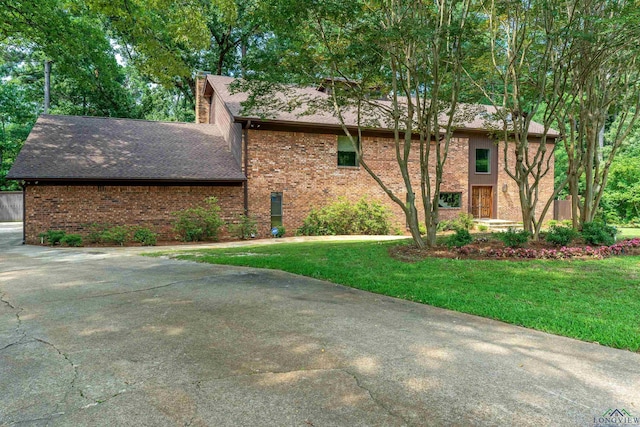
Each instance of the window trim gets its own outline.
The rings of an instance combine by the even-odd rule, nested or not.
[[[459,206],[455,207],[450,207],[440,206],[440,200],[439,198],[438,204],[438,208],[441,209],[452,209],[450,210],[462,209],[462,192],[460,191],[446,191],[438,193],[441,198],[443,194],[458,194],[459,196]]]
[[[359,168],[358,150],[360,146],[360,139],[356,136],[355,138],[357,147],[351,147],[355,150],[351,151],[340,151],[340,139],[346,139],[346,142],[351,146],[351,143],[347,135],[337,135],[337,141],[336,162],[338,168]],[[347,153],[355,153],[355,164],[343,165],[340,164],[340,152]]]
[[[491,159],[492,153],[491,148],[475,148],[474,159],[474,170],[475,174],[484,175],[489,175],[492,173],[491,170]],[[487,151],[487,167],[488,171],[486,172],[479,172],[477,169],[478,163],[478,150],[483,150]]]

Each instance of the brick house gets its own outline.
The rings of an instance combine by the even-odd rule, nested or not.
[[[290,236],[312,208],[322,206],[342,197],[355,201],[366,195],[387,205],[393,213],[393,223],[400,228],[404,228],[404,215],[364,169],[357,166],[354,151],[336,117],[321,113],[301,115],[276,110],[266,118],[257,115],[244,115],[241,103],[248,98],[245,93],[232,93],[229,87],[234,78],[208,75],[197,81],[196,124],[155,122],[134,120],[43,115],[39,118],[8,176],[23,182],[25,205],[25,241],[36,244],[38,234],[51,228],[83,233],[89,223],[130,224],[146,226],[160,232],[160,239],[172,239],[171,212],[196,205],[211,194],[219,199],[225,220],[231,221],[245,210],[258,220],[260,237],[266,237],[272,225],[284,224]],[[503,170],[503,153],[489,136],[481,114],[459,126],[451,144],[442,186],[441,218],[455,217],[461,212],[471,212],[475,217],[520,220],[519,200],[516,186]],[[361,144],[363,157],[380,178],[400,197],[404,197],[404,188],[395,158],[394,142],[389,130],[372,128],[363,133]],[[540,184],[540,199],[545,200],[553,191],[553,172],[552,168]],[[533,122],[530,131],[533,149],[543,129],[541,125]],[[311,88],[302,90],[309,97],[327,97],[325,92]],[[413,182],[419,183],[417,166]]]

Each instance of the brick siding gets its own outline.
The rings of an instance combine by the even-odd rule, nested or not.
[[[251,130],[249,134],[248,156],[249,168],[247,175],[249,182],[249,212],[258,219],[261,236],[266,236],[270,227],[270,192],[283,192],[283,223],[290,236],[299,227],[312,208],[321,207],[334,201],[339,197],[344,197],[354,202],[367,195],[389,207],[393,214],[392,223],[401,230],[405,230],[405,218],[402,211],[384,192],[362,167],[337,167],[337,135],[279,131]],[[363,158],[393,192],[403,201],[406,197],[406,190],[395,157],[394,140],[376,137],[363,137]],[[451,143],[441,191],[446,192],[462,192],[463,205],[467,197],[468,147],[466,138],[457,138]],[[417,203],[421,207],[417,145],[415,155],[410,161],[413,185],[418,199]],[[441,218],[456,217],[463,209],[441,209]]]
[[[92,223],[116,225],[132,225],[150,228],[159,234],[159,240],[175,240],[175,234],[172,229],[173,212],[201,204],[206,197],[214,196],[218,198],[224,221],[231,221],[243,211],[242,187],[206,186],[131,186],[59,185],[31,185],[26,187],[26,205],[27,209],[26,228],[26,240],[30,245],[39,243],[38,234],[50,230],[63,230],[69,233],[87,234],[88,230],[87,225]],[[223,232],[223,238],[228,235]]]

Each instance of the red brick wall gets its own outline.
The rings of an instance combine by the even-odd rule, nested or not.
[[[38,234],[50,230],[62,230],[72,233],[86,234],[88,230],[86,225],[92,223],[116,225],[131,225],[147,227],[159,233],[159,240],[175,240],[175,234],[172,229],[173,212],[198,205],[207,197],[214,196],[218,198],[224,221],[230,221],[243,211],[242,187],[202,186],[105,186],[31,185],[26,188],[26,239],[29,244],[39,243]]]
[[[405,221],[403,212],[384,192],[363,168],[337,167],[337,135],[278,131],[250,130],[249,135],[248,155],[249,163],[249,212],[259,220],[261,236],[268,233],[270,225],[270,192],[283,192],[283,222],[288,235],[292,235],[312,208],[324,206],[342,196],[355,202],[365,194],[387,206],[393,211],[393,224],[404,231]],[[369,165],[401,200],[405,200],[406,192],[395,157],[395,147],[392,139],[365,137],[362,145],[364,158]],[[452,142],[446,167],[442,191],[462,192],[463,207],[467,197],[468,147],[466,138],[460,138]],[[412,179],[418,198],[420,191],[417,151],[411,161]],[[441,210],[441,217],[448,218],[457,216],[461,209]]]

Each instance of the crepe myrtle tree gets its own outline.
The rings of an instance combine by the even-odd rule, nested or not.
[[[632,2],[624,0],[605,3],[597,0],[524,0],[488,0],[483,5],[483,15],[488,18],[489,45],[483,76],[473,80],[493,106],[496,112],[492,118],[497,139],[503,143],[504,170],[515,182],[518,188],[524,228],[537,238],[544,219],[555,197],[568,185],[572,200],[574,229],[594,219],[605,188],[609,169],[618,151],[638,120],[640,112],[640,72],[638,67],[640,38],[639,26],[628,23],[638,21],[640,14]],[[556,146],[561,146],[567,154],[567,168],[548,200],[540,199],[540,182],[549,172]],[[539,142],[531,144],[529,140],[529,127],[533,118],[543,123],[543,131]],[[472,71],[465,71],[469,77],[474,77]]]
[[[259,57],[252,58],[253,75],[237,85],[251,93],[244,109],[265,115],[274,110],[284,110],[304,115],[321,111],[335,116],[355,149],[358,163],[402,210],[415,244],[419,247],[435,246],[439,211],[440,188],[454,129],[472,113],[459,102],[460,84],[464,77],[461,65],[469,45],[462,42],[473,30],[469,18],[470,0],[438,0],[434,2],[396,1],[331,1],[314,3],[303,8],[293,1],[272,0],[271,25],[273,36]],[[372,128],[388,129],[393,135],[396,163],[404,184],[402,190],[393,189],[368,162],[363,154],[362,132]],[[312,84],[325,85],[327,96],[319,98],[300,88],[294,88],[291,83],[306,86]],[[427,234],[423,237],[420,232],[420,215],[424,218]]]

